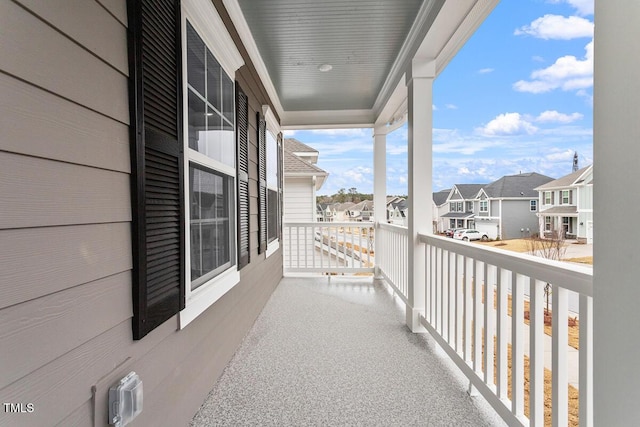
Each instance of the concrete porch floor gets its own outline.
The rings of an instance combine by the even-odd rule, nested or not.
[[[468,382],[428,334],[412,334],[404,324],[404,309],[397,303],[384,284],[374,282],[371,277],[333,276],[330,281],[325,277],[287,278],[283,279],[199,411],[192,420],[191,426],[304,426],[308,425],[419,426],[497,426],[506,425],[481,396],[471,398],[466,391]]]

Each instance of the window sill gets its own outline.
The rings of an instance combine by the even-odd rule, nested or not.
[[[240,282],[240,275],[235,265],[227,271],[217,276],[206,283],[193,292],[186,302],[185,307],[179,314],[179,328],[183,329],[190,323],[218,300],[237,284]]]
[[[267,258],[277,251],[279,248],[279,240],[274,240],[274,241],[268,244],[266,252],[266,258]]]

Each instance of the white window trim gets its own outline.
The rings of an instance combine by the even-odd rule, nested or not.
[[[266,122],[267,132],[270,132],[277,142],[277,135],[281,132],[281,128],[274,114],[271,109],[269,105],[262,105],[262,111]],[[276,252],[277,252],[280,247],[280,239],[276,238],[273,242],[268,243],[265,255],[266,259]]]
[[[211,2],[194,0],[183,0],[181,26],[183,89],[183,123],[187,124],[188,120],[187,93],[188,95],[187,68],[186,30],[187,20],[193,26],[221,66],[225,73],[234,81],[236,69],[244,65],[244,60],[237,49],[222,20]],[[185,261],[185,308],[179,312],[179,329],[184,328],[240,282],[240,274],[237,268],[237,251],[231,251],[235,263],[229,268],[191,291],[190,254],[190,247],[188,243],[189,221],[185,223],[185,231],[187,238]],[[185,179],[188,180],[189,162],[208,166],[213,162],[219,167],[218,171],[237,179],[235,169],[220,163],[192,150],[189,154],[185,153],[183,160]],[[190,218],[189,203],[185,203],[185,218]],[[234,229],[237,236],[238,228],[236,215],[233,215]],[[237,199],[236,188],[234,184],[234,204]],[[237,125],[234,119],[234,134]],[[188,188],[184,197],[188,199]],[[184,133],[189,132],[185,126]]]

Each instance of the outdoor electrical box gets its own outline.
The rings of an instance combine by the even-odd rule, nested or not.
[[[115,385],[109,389],[109,423],[117,427],[123,427],[127,425],[142,412],[143,404],[143,385],[141,380],[137,374],[132,371]]]

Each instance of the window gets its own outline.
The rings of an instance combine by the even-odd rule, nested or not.
[[[488,201],[484,200],[481,200],[479,203],[479,211],[482,212],[488,212]]]
[[[545,231],[552,231],[552,217],[548,216],[546,216],[544,217],[545,227]]]
[[[460,202],[450,202],[450,212],[463,212],[464,205],[462,201],[458,201]]]
[[[131,92],[131,130],[134,159],[132,167],[133,249],[133,339],[139,339],[178,313],[181,329],[240,281],[236,265],[236,175],[234,89],[233,76],[244,62],[213,3],[195,0],[139,0],[130,3],[129,28],[129,73]]]
[[[544,194],[544,204],[547,205],[552,205],[553,203],[553,192],[549,191],[545,191]]]
[[[562,190],[562,204],[570,204],[571,202],[571,191],[569,190]]]
[[[182,329],[240,281],[238,249],[244,250],[241,229],[246,228],[241,218],[244,209],[242,204],[238,205],[243,185],[248,184],[248,177],[242,163],[242,154],[236,133],[236,89],[234,81],[235,70],[241,66],[242,59],[212,4],[190,0],[182,0],[182,63],[184,126],[184,168],[185,252],[184,291],[185,307],[180,313],[180,325]]]
[[[264,115],[259,115],[259,155],[265,167],[259,167],[260,183],[260,207],[261,217],[260,246],[266,248],[267,258],[279,248],[279,242],[278,238],[281,227],[280,219],[281,207],[280,181],[281,177],[280,167],[281,163],[280,153],[281,149],[281,144],[277,138],[280,134],[280,128],[269,106],[263,106],[262,111]]]
[[[277,237],[278,210],[278,145],[276,139],[270,131],[267,131],[267,217],[267,242],[270,243],[274,241]]]
[[[234,85],[191,24],[187,21],[186,39],[187,57],[187,133],[185,154],[188,164],[187,196],[188,228],[187,235],[190,265],[190,277],[187,283],[193,291],[235,264],[235,198],[234,194],[235,178]]]
[[[466,201],[465,204],[465,212],[473,212],[473,202],[471,201]]]
[[[531,200],[530,203],[530,211],[537,211],[537,200]]]

